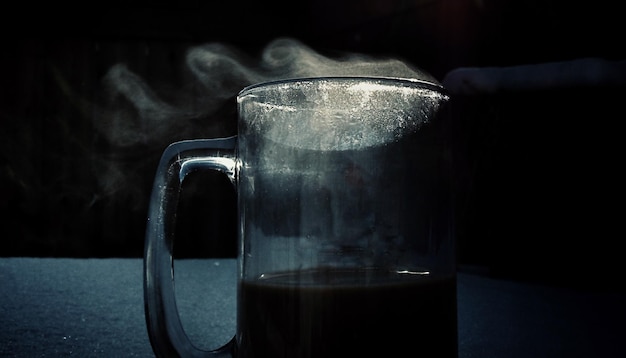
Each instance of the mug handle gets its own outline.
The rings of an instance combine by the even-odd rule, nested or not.
[[[192,172],[200,170],[215,170],[226,175],[234,186],[236,161],[235,156],[236,136],[226,138],[191,140],[173,143],[164,150],[158,166],[152,190],[148,215],[144,253],[144,309],[151,346],[158,357],[232,357],[234,352],[234,338],[222,347],[212,351],[204,351],[194,346],[185,333],[181,323],[176,304],[174,289],[173,252],[175,212],[178,203],[180,190],[185,177]]]

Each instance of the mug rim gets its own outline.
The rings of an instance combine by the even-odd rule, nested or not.
[[[414,78],[379,76],[311,76],[309,77],[297,77],[287,78],[265,81],[249,85],[240,90],[237,97],[240,97],[256,89],[291,83],[304,82],[320,82],[324,81],[349,82],[363,81],[364,82],[385,82],[399,84],[412,87],[429,89],[444,94],[448,94],[444,86],[436,82]]]

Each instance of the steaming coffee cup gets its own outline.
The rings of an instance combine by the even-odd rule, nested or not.
[[[446,145],[445,121],[441,113],[449,98],[439,84],[422,80],[369,77],[321,77],[283,80],[249,86],[238,93],[238,136],[230,138],[176,142],[165,150],[158,167],[152,193],[146,237],[144,289],[147,325],[153,350],[159,356],[279,357],[390,357],[394,356],[457,357],[456,274],[449,151]],[[238,260],[237,327],[232,340],[213,352],[197,350],[184,333],[175,304],[172,268],[172,246],[178,193],[185,178],[196,171],[216,170],[227,176],[238,194]]]

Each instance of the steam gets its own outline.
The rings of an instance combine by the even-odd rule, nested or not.
[[[161,100],[141,78],[132,72],[124,65],[117,65],[110,69],[104,79],[105,85],[112,89],[111,93],[113,98],[118,96],[127,99],[132,105],[135,111],[129,111],[121,106],[96,121],[96,126],[109,140],[114,146],[125,147],[140,143],[149,143],[152,136],[165,136],[168,126],[163,124],[180,116],[181,110]]]
[[[180,90],[177,103],[168,103],[150,88],[144,80],[123,65],[117,65],[111,68],[103,80],[109,94],[109,106],[114,110],[98,120],[96,127],[113,145],[124,147],[139,144],[155,144],[175,140],[171,133],[184,133],[192,137],[199,135],[210,136],[215,135],[201,128],[193,128],[188,125],[210,126],[210,123],[193,123],[193,119],[210,117],[214,113],[228,103],[234,105],[234,98],[241,89],[251,84],[273,80],[300,77],[333,76],[380,76],[422,79],[433,82],[438,82],[426,73],[419,71],[396,59],[376,59],[361,55],[350,54],[334,59],[323,56],[297,40],[286,38],[276,40],[267,45],[258,60],[223,44],[213,43],[188,49],[185,64],[191,77],[189,86]],[[121,97],[131,104],[132,110],[119,104]]]
[[[149,180],[154,172],[153,168],[161,152],[168,144],[178,140],[186,139],[218,137],[236,134],[236,96],[245,86],[267,81],[300,77],[335,76],[377,76],[419,79],[438,83],[433,77],[408,65],[400,60],[375,58],[357,54],[346,54],[332,58],[324,56],[295,39],[281,38],[270,42],[262,51],[258,58],[220,43],[211,43],[191,48],[185,54],[182,71],[184,83],[180,88],[155,89],[144,79],[123,64],[118,64],[109,69],[103,79],[102,98],[93,118],[96,131],[107,143],[109,152],[93,165],[104,196],[116,193],[123,189],[134,191],[134,198],[148,198]]]
[[[351,54],[335,59],[328,58],[320,54],[295,39],[284,38],[273,41],[264,50],[258,64],[246,57],[221,44],[211,44],[189,50],[187,58],[187,65],[208,90],[224,93],[236,93],[245,85],[272,80],[299,77],[332,76],[380,76],[414,78],[420,78],[436,82],[436,80],[423,72],[411,68],[403,62],[393,59],[375,59],[360,55]]]

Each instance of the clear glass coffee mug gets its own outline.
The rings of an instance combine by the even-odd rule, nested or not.
[[[238,94],[238,136],[224,139],[184,141],[172,144],[164,152],[156,174],[149,211],[144,262],[144,285],[146,317],[151,344],[157,356],[258,357],[389,357],[394,356],[457,357],[456,270],[451,181],[451,166],[444,120],[438,117],[449,98],[440,84],[420,80],[356,77],[299,78],[260,84],[245,88]],[[238,200],[238,263],[237,328],[232,340],[216,351],[197,350],[184,333],[175,304],[172,249],[178,193],[185,177],[194,171],[215,170],[226,174],[236,189]]]

